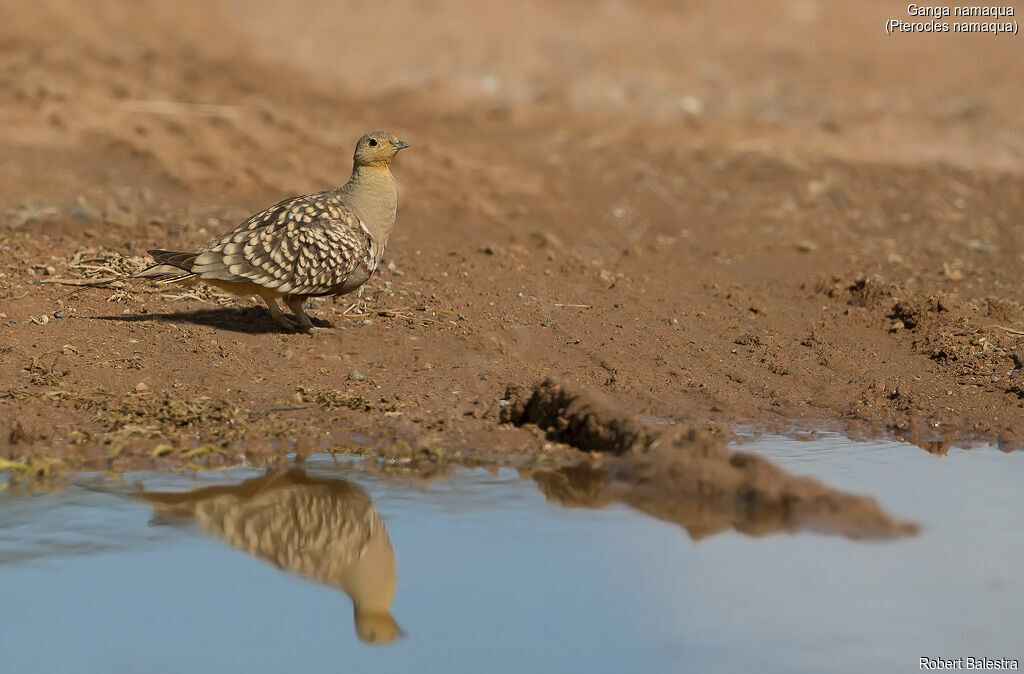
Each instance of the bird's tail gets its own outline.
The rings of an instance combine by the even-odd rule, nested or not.
[[[114,283],[122,281],[142,279],[151,279],[162,284],[178,283],[196,276],[191,271],[192,264],[199,253],[189,252],[178,252],[155,249],[147,251],[157,262],[136,273],[90,283],[83,284],[56,299],[62,299],[76,294],[84,290],[109,286]]]

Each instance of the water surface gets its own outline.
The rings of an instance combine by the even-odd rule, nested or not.
[[[886,542],[860,542],[808,532],[753,538],[731,531],[693,543],[683,529],[617,505],[595,511],[548,505],[534,484],[512,473],[463,470],[427,484],[382,479],[350,464],[315,459],[304,466],[312,486],[248,484],[262,495],[208,494],[203,504],[152,504],[129,496],[132,487],[85,475],[64,493],[23,496],[10,489],[0,493],[0,671],[41,673],[233,671],[534,672],[809,672],[916,671],[920,656],[1024,657],[1021,514],[1024,510],[1024,455],[979,448],[936,457],[910,446],[827,437],[809,443],[768,437],[743,446],[774,459],[792,472],[813,475],[836,487],[875,496],[890,512],[923,525],[921,536]],[[126,476],[151,491],[182,491],[259,479],[263,472],[234,470],[200,475],[139,474]],[[353,614],[352,594],[368,605],[386,603],[401,637],[373,618],[373,642]],[[272,511],[299,525],[272,525]],[[397,569],[390,599],[389,554]],[[387,547],[372,522],[384,525]]]

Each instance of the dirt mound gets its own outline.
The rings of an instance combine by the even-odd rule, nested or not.
[[[510,389],[502,419],[515,424],[536,424],[550,438],[598,455],[577,465],[534,473],[534,478],[549,499],[571,506],[600,507],[619,501],[662,519],[682,525],[694,539],[732,528],[754,535],[807,528],[858,538],[896,537],[916,533],[916,526],[888,516],[873,499],[841,493],[809,478],[794,477],[764,459],[753,454],[730,451],[718,437],[690,429],[659,429],[637,420],[598,395],[582,392],[549,379],[532,389]]]
[[[652,438],[643,424],[617,410],[612,402],[604,396],[595,393],[570,390],[553,380],[549,379],[534,387],[515,386],[507,388],[500,416],[502,422],[517,425],[532,424],[545,431],[549,439],[571,445],[584,451],[620,454],[636,449],[642,449],[650,445]]]

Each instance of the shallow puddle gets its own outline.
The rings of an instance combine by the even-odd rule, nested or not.
[[[352,464],[312,459],[302,470],[276,474],[239,470],[189,476],[147,473],[126,476],[126,486],[86,474],[63,493],[24,495],[11,488],[0,493],[0,672],[361,671],[516,672],[917,671],[920,656],[1024,658],[1024,580],[1018,570],[1024,547],[1018,525],[1024,508],[1024,453],[1006,454],[985,447],[936,457],[909,446],[826,437],[809,443],[769,437],[742,446],[837,487],[874,496],[892,513],[921,524],[921,535],[884,542],[861,542],[809,532],[752,537],[730,531],[693,542],[682,528],[617,505],[593,511],[549,505],[534,483],[512,473],[463,470],[426,484],[377,477]],[[133,490],[141,482],[149,500]]]

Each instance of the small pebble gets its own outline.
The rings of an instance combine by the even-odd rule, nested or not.
[[[149,388],[147,384],[143,382],[138,382],[134,388],[136,393],[143,393],[149,390]]]
[[[39,317],[39,322],[44,325],[48,323],[49,322],[49,318],[47,315],[43,315]]]
[[[127,308],[122,311],[122,315],[128,315],[131,313],[129,309],[128,310]]]
[[[365,376],[358,370],[354,370],[350,372],[347,378],[351,381],[365,381]]]
[[[457,317],[459,321],[468,321],[468,318],[464,315],[459,313]]]
[[[53,315],[54,317],[59,319],[64,317],[65,315],[64,311],[60,310],[56,311],[55,311]]]
[[[373,324],[373,321],[370,319],[364,319],[362,322],[363,325],[367,325],[368,326]]]

